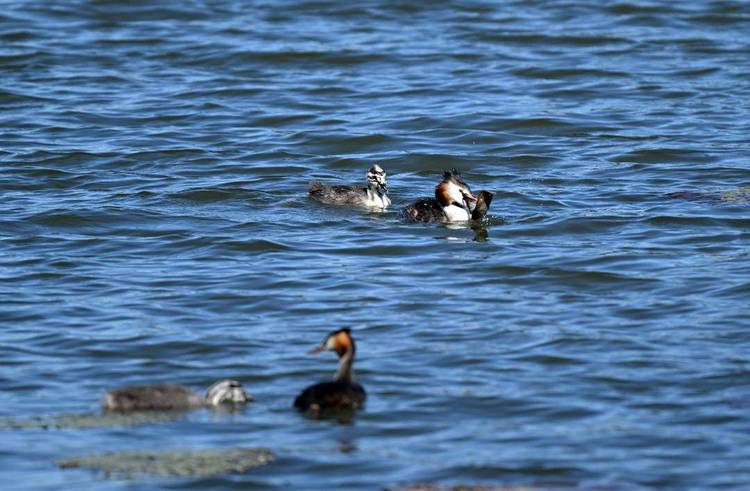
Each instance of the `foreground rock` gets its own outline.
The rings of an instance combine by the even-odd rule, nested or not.
[[[552,491],[552,488],[541,488],[534,486],[527,486],[521,485],[517,486],[511,485],[506,486],[482,485],[465,485],[443,486],[428,484],[417,484],[406,487],[387,489],[384,491]]]
[[[164,477],[172,476],[179,477],[202,477],[230,473],[243,473],[251,469],[271,463],[275,458],[268,449],[248,448],[234,448],[197,451],[143,451],[113,452],[62,459],[55,462],[62,469],[84,468],[102,472],[105,476],[130,479],[149,476]]]
[[[38,429],[45,430],[68,429],[78,429],[133,426],[137,425],[163,423],[177,420],[184,416],[184,412],[169,412],[145,411],[143,412],[117,413],[110,412],[83,414],[64,414],[49,416],[41,416],[24,419],[6,419],[0,420],[0,430],[29,430]]]
[[[711,192],[684,191],[668,193],[666,197],[672,199],[677,199],[714,204],[750,204],[750,187],[741,187],[735,190]]]

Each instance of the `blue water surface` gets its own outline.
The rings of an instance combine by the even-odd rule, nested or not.
[[[744,1],[396,1],[151,1],[0,1],[0,418],[7,420],[96,412],[103,391],[121,385],[170,381],[201,389],[226,376],[240,380],[257,400],[239,413],[190,412],[169,423],[93,428],[4,428],[0,450],[0,477],[6,490],[224,489],[373,490],[419,483],[536,486],[540,489],[746,489],[750,487],[750,204],[750,4]],[[276,454],[275,463],[243,473],[203,478],[128,479],[85,469],[59,469],[56,460],[117,450],[215,449],[265,446]],[[334,374],[333,355],[306,356],[331,329],[350,326],[358,343],[356,374],[369,393],[368,405],[348,423],[304,417],[291,409],[292,398],[307,385]],[[401,223],[397,211],[415,197],[431,195],[443,169],[458,168],[473,190],[495,191],[489,223],[480,228]],[[307,198],[308,180],[364,184],[364,172],[376,161],[387,170],[394,209],[381,213],[324,206]]]

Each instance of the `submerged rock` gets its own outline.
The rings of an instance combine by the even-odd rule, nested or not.
[[[77,429],[130,426],[168,422],[176,420],[185,414],[181,412],[149,411],[124,413],[110,412],[82,414],[63,414],[51,416],[42,416],[25,419],[8,419],[0,420],[0,430],[35,429],[49,430],[54,429]]]
[[[520,485],[509,485],[505,486],[501,485],[464,485],[442,486],[430,484],[416,484],[405,487],[399,488],[389,488],[384,491],[539,491],[552,490],[552,488],[540,488],[536,486]]]
[[[199,477],[230,473],[242,473],[250,469],[268,464],[274,460],[274,456],[269,450],[261,448],[232,448],[195,451],[140,451],[112,452],[62,459],[55,462],[62,469],[84,468],[102,472],[106,477],[135,478],[149,476],[166,477],[170,476],[181,477]]]
[[[740,203],[750,203],[750,187],[741,187],[734,191],[728,191],[721,193],[721,199],[723,202]]]
[[[750,204],[750,187],[741,187],[733,191],[715,192],[707,192],[687,191],[675,192],[666,194],[666,198],[709,203],[714,204]]]
[[[610,491],[630,489],[630,487],[624,487],[617,485],[609,485],[599,486],[595,485],[591,487],[583,486],[579,484],[519,484],[515,485],[511,484],[468,484],[446,485],[432,484],[426,483],[424,484],[413,484],[395,488],[387,488],[383,491],[571,491],[575,490],[580,491]]]

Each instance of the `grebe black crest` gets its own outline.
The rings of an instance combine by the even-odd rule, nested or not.
[[[386,173],[379,165],[375,164],[366,173],[367,187],[363,188],[353,185],[329,185],[314,181],[310,182],[310,189],[309,193],[311,197],[323,203],[329,204],[354,206],[370,208],[387,208],[392,203],[387,194],[387,182]]]
[[[252,400],[251,396],[247,393],[239,382],[234,380],[221,380],[211,385],[203,398],[187,387],[175,384],[159,384],[125,387],[108,391],[102,401],[103,409],[111,411],[172,410],[181,410],[194,409],[202,407],[217,407],[229,404],[237,405],[244,404]]]
[[[413,222],[458,222],[482,219],[488,210],[493,194],[482,190],[479,198],[473,195],[470,188],[457,170],[453,170],[444,172],[443,179],[435,188],[435,198],[424,197],[419,199],[408,206],[401,212],[402,220]]]
[[[352,369],[356,347],[349,328],[345,328],[330,333],[318,348],[313,349],[310,353],[318,353],[325,350],[335,351],[339,357],[339,367],[333,380],[316,384],[305,389],[294,401],[294,407],[302,411],[309,410],[318,414],[326,410],[355,409],[362,407],[366,398],[366,394],[364,388],[353,380],[353,373]]]

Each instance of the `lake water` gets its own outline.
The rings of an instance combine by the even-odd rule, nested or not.
[[[257,400],[237,414],[190,412],[177,421],[131,427],[5,430],[1,433],[0,474],[5,490],[227,489],[372,490],[418,482],[541,486],[558,489],[748,489],[750,480],[750,206],[741,194],[750,179],[750,5],[743,1],[366,1],[100,1],[0,2],[0,418],[95,412],[107,387],[168,380],[200,389],[223,377],[238,378]],[[273,464],[241,474],[205,478],[111,479],[88,470],[60,470],[54,460],[112,450],[211,449],[266,446],[277,455]],[[292,399],[304,386],[334,374],[334,355],[306,355],[332,329],[351,326],[358,344],[357,377],[369,392],[368,405],[349,424],[306,418],[291,410]],[[496,192],[486,229],[400,223],[397,211],[411,199],[431,193],[444,168],[459,168],[473,189]],[[387,170],[394,208],[382,214],[319,205],[306,197],[308,180],[364,184],[364,172],[376,161]]]

